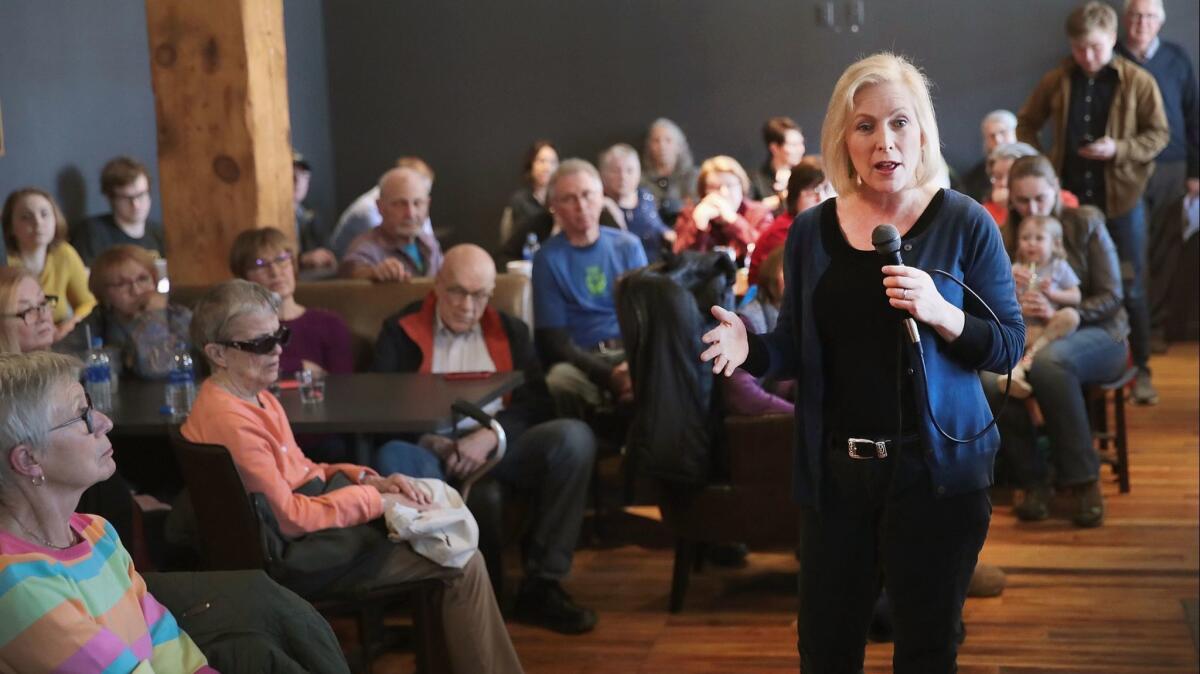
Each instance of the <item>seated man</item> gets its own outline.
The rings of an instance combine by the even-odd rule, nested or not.
[[[325,245],[324,231],[317,219],[316,212],[304,203],[308,195],[311,182],[311,165],[305,157],[297,152],[293,152],[293,197],[297,242],[297,246],[300,252],[299,265],[301,270],[317,270],[326,269],[331,274],[336,271],[337,259]]]
[[[513,392],[510,399],[489,409],[503,426],[508,439],[508,452],[489,474],[506,485],[537,492],[535,519],[525,552],[525,578],[517,597],[516,618],[565,633],[583,633],[595,627],[596,613],[573,603],[558,582],[568,574],[584,511],[596,445],[589,427],[576,420],[552,420],[553,410],[525,323],[487,306],[495,285],[495,264],[481,247],[466,243],[448,250],[431,295],[386,320],[376,345],[374,370],[386,372],[490,372],[520,369],[525,373],[525,383]],[[490,428],[476,428],[457,440],[429,435],[420,440],[425,449],[416,448],[396,465],[379,465],[383,473],[399,472],[417,477],[462,478],[476,470],[496,447],[498,438]]]
[[[429,210],[432,181],[428,176],[413,168],[406,166],[392,169],[380,178],[377,205],[382,218],[380,225],[361,234],[352,242],[342,260],[340,275],[349,278],[366,278],[383,282],[399,282],[414,276],[430,276],[436,274],[442,263],[442,251],[435,237],[423,229]]]
[[[806,148],[802,131],[795,121],[785,116],[776,116],[765,121],[762,131],[762,137],[768,151],[768,157],[765,163],[751,175],[751,197],[755,200],[761,201],[778,214],[782,212],[783,202],[786,197],[786,187],[792,168],[800,163],[804,156]]]
[[[111,209],[110,213],[89,218],[73,228],[70,234],[70,243],[79,253],[85,265],[90,267],[94,259],[110,247],[119,244],[133,244],[156,252],[159,258],[165,255],[164,234],[162,224],[148,219],[152,203],[148,173],[141,163],[127,156],[119,156],[107,162],[100,173],[101,191],[109,201]]]
[[[377,183],[356,198],[342,213],[329,237],[329,245],[336,257],[344,256],[353,240],[363,233],[379,226],[382,219],[377,203],[379,196],[379,188]],[[436,177],[433,171],[420,157],[404,156],[397,159],[393,168],[412,168],[426,177],[432,183]],[[433,231],[428,218],[423,224],[423,231],[431,235]]]
[[[621,339],[612,291],[619,275],[648,264],[641,242],[632,234],[599,225],[603,202],[603,187],[597,170],[588,162],[574,158],[563,162],[551,178],[548,199],[560,232],[545,241],[533,261],[533,286],[537,344],[544,363],[552,366],[545,380],[561,414],[588,420],[614,396],[621,403],[632,400],[632,385]]]
[[[980,128],[982,138],[983,158],[964,175],[962,181],[962,192],[982,203],[989,201],[994,184],[990,179],[988,162],[992,152],[1000,146],[1016,142],[1017,119],[1015,114],[1007,110],[998,109],[991,112],[983,118]]]

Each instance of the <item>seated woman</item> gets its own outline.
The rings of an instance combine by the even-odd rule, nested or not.
[[[708,159],[701,165],[696,184],[700,202],[694,206],[684,208],[675,222],[676,240],[673,247],[675,252],[686,250],[707,251],[719,246],[729,247],[739,260],[746,254],[748,245],[756,242],[761,232],[771,225],[772,215],[771,210],[758,202],[747,199],[749,179],[741,165],[733,157],[717,156]]]
[[[344,320],[337,314],[321,309],[309,309],[295,301],[294,295],[297,275],[294,249],[283,233],[273,227],[242,231],[232,244],[229,261],[231,271],[235,276],[261,285],[279,297],[279,321],[291,331],[290,341],[283,347],[279,368],[283,377],[292,377],[297,371],[306,369],[326,373],[343,374],[353,372],[353,359],[351,334]]]
[[[390,542],[381,521],[384,510],[396,504],[425,509],[428,498],[400,473],[384,477],[369,468],[351,464],[319,464],[309,460],[298,447],[281,404],[266,388],[278,378],[282,347],[289,331],[279,321],[275,296],[258,284],[235,280],[216,286],[195,304],[191,335],[211,366],[212,374],[203,384],[181,434],[191,442],[220,444],[229,450],[248,492],[262,494],[287,545],[277,577],[305,597],[348,591],[373,590],[427,578],[439,578],[440,616],[453,647],[449,649],[450,668],[456,672],[520,672],[521,668],[498,609],[481,557],[476,553],[462,570],[442,567],[415,553],[409,545]],[[339,545],[328,545],[332,536],[338,537]]]
[[[58,297],[45,295],[36,277],[29,271],[20,267],[0,267],[0,353],[22,353],[49,349],[55,339],[55,328],[51,318]]]
[[[1009,200],[1008,177],[1013,163],[1020,158],[1039,154],[1037,150],[1029,144],[1021,142],[998,145],[988,156],[985,164],[991,186],[982,204],[1003,231],[1008,221]],[[1079,205],[1077,198],[1067,190],[1060,190],[1061,198],[1064,206],[1073,208]]]
[[[539,139],[533,143],[527,152],[522,167],[522,176],[527,185],[513,193],[502,215],[500,229],[500,240],[506,257],[511,260],[520,260],[529,234],[534,233],[539,243],[549,237],[553,224],[553,220],[546,205],[549,178],[559,165],[559,156],[555,147],[549,140]]]
[[[1071,492],[1075,505],[1072,521],[1079,527],[1100,526],[1104,516],[1103,498],[1098,480],[1100,460],[1094,446],[1082,387],[1117,379],[1127,365],[1129,323],[1122,302],[1122,284],[1115,247],[1106,227],[1103,213],[1090,206],[1072,208],[1063,204],[1059,180],[1048,158],[1040,155],[1016,160],[1009,171],[1009,222],[1019,222],[1028,216],[1053,216],[1061,223],[1063,248],[1067,262],[1080,281],[1079,326],[1076,332],[1048,344],[1037,353],[1025,375],[1038,401],[1051,447],[1049,459],[1037,448],[1037,430],[1026,406],[1008,404],[997,416],[1004,450],[1024,495],[1016,501],[1015,514],[1024,521],[1046,520],[1053,491],[1049,462],[1053,462],[1055,483]],[[1040,322],[1054,317],[1054,304],[1040,287],[1031,285],[1031,272],[1018,265],[1012,271],[1017,287],[1025,289],[1019,298],[1023,315]],[[983,382],[993,408],[998,410],[1002,396],[995,375],[983,374]],[[1015,234],[1005,230],[1006,245],[1011,254],[1016,248]]]
[[[732,376],[722,380],[726,414],[753,416],[772,414],[793,414],[794,406],[789,398],[794,382],[769,382],[762,378],[757,378],[742,369],[737,369]],[[783,300],[785,285],[783,263],[785,249],[779,245],[761,264],[757,295],[737,312],[749,333],[764,334],[774,330]]]
[[[311,607],[258,572],[203,574],[163,574],[143,580],[112,526],[99,516],[75,512],[82,491],[114,474],[113,448],[107,437],[112,421],[92,407],[79,381],[82,364],[74,357],[46,352],[0,355],[0,557],[0,587],[5,587],[0,619],[0,670],[24,672],[209,672],[205,645],[214,647],[215,665],[225,672],[275,671],[318,668],[322,671],[347,671],[334,635]],[[194,623],[205,636],[199,648],[188,633],[188,613],[197,614]],[[147,589],[148,581],[171,598],[176,614]],[[236,653],[221,647],[228,637],[239,641]],[[302,628],[286,638],[287,624]],[[294,660],[286,650],[301,651]],[[283,634],[278,640],[260,635]]]
[[[675,237],[674,231],[666,226],[661,218],[653,195],[645,187],[640,187],[641,169],[637,153],[631,145],[620,143],[610,147],[599,156],[598,165],[604,191],[604,207],[618,227],[637,236],[642,243],[649,264],[661,260],[664,254],[663,247],[664,242],[673,242]]]
[[[99,300],[99,307],[80,323],[65,342],[80,352],[88,347],[86,334],[103,338],[105,346],[120,352],[120,370],[123,375],[146,379],[164,379],[173,367],[175,353],[187,347],[191,311],[184,306],[168,303],[167,296],[156,291],[158,280],[153,252],[133,244],[119,244],[108,249],[94,260],[88,284],[92,292]]]
[[[58,298],[53,310],[53,320],[56,324],[55,341],[69,334],[78,322],[85,318],[96,305],[96,299],[88,288],[88,273],[77,251],[66,241],[67,229],[65,218],[49,193],[37,188],[30,187],[17,190],[8,195],[0,214],[5,242],[8,250],[7,261],[9,266],[25,268],[36,274],[44,293]]]
[[[824,171],[818,164],[807,160],[813,157],[809,157],[804,161],[792,168],[788,181],[785,202],[785,212],[775,217],[772,223],[759,237],[752,252],[747,281],[752,285],[759,283],[759,269],[766,257],[785,243],[792,224],[798,214],[833,196],[833,189],[826,179]]]
[[[697,172],[687,139],[680,127],[668,118],[658,118],[652,122],[648,130],[642,155],[642,186],[649,190],[658,204],[660,215],[664,223],[673,224],[685,206],[694,200]]]

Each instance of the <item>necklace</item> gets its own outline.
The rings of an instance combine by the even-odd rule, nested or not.
[[[74,535],[72,531],[69,537],[72,541],[65,545],[58,545],[48,540],[25,526],[7,506],[3,506],[9,517],[27,535],[33,538],[39,544],[58,550],[64,550],[73,546]]]

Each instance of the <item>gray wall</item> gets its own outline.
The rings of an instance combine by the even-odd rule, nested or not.
[[[888,48],[911,56],[931,77],[945,152],[951,164],[964,169],[979,158],[979,119],[994,107],[1018,108],[1041,74],[1069,53],[1061,25],[1074,0],[866,0],[866,23],[857,34],[816,27],[813,0],[611,0],[584,2],[541,0],[402,2],[387,0],[328,1],[325,14],[338,203],[343,205],[367,187],[401,153],[424,156],[438,172],[432,215],[438,228],[455,228],[453,238],[493,243],[500,211],[519,182],[518,163],[528,143],[539,136],[553,139],[563,153],[593,159],[604,146],[621,140],[640,147],[646,124],[656,116],[671,116],[686,130],[698,159],[717,153],[731,154],[750,166],[764,161],[759,129],[768,115],[790,114],[804,127],[811,151],[816,152],[821,121],[834,82],[844,67],[861,55]],[[1167,38],[1185,43],[1196,59],[1198,12],[1195,0],[1168,0]]]
[[[144,0],[109,0],[87,3],[76,0],[4,0],[0,5],[0,110],[3,118],[6,155],[0,158],[0,199],[14,189],[28,185],[42,186],[56,195],[70,220],[109,209],[99,190],[99,170],[113,156],[126,153],[146,163],[157,187],[157,156],[154,99],[150,82]],[[285,0],[289,92],[294,140],[315,165],[311,200],[328,222],[334,208],[321,0]],[[157,188],[152,217],[159,217]]]

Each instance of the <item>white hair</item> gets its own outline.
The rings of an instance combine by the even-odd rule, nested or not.
[[[1151,0],[1152,3],[1157,6],[1157,8],[1160,12],[1160,19],[1165,19],[1165,7],[1162,0]],[[1135,0],[1124,0],[1123,13],[1128,13],[1132,5]]]
[[[997,109],[987,114],[981,122],[981,130],[989,124],[998,122],[1003,124],[1008,130],[1015,130],[1019,124],[1016,116],[1013,112],[1003,109]]]

